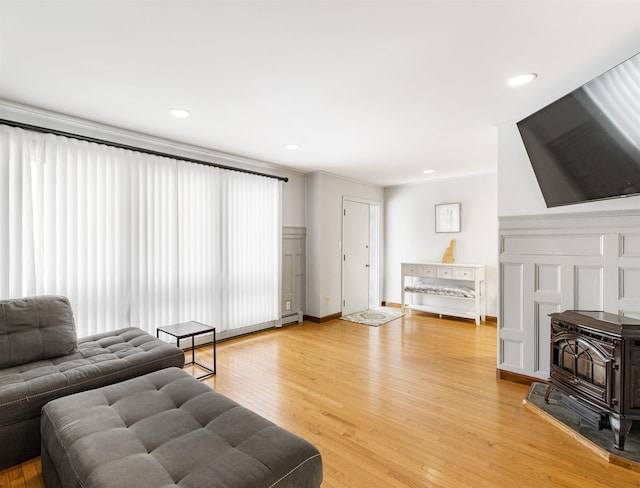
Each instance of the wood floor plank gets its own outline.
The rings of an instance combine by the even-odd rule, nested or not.
[[[411,311],[405,317],[375,328],[334,319],[321,324],[307,322],[218,343],[218,374],[204,383],[279,425],[298,434],[315,444],[323,454],[324,488],[430,487],[441,488],[461,487],[486,488],[513,486],[530,487],[640,487],[640,474],[611,465],[561,431],[521,406],[529,387],[496,378],[496,326],[489,325],[475,326],[472,321],[441,319]],[[0,472],[0,488],[22,481],[22,486],[39,486],[31,467]],[[196,359],[208,365],[212,349],[206,346],[197,351]],[[196,368],[188,368],[194,375],[203,374]]]

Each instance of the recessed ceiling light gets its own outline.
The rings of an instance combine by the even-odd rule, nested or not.
[[[431,169],[427,169],[422,172],[425,174],[431,174],[435,172],[435,170]]]
[[[509,86],[519,86],[530,82],[537,78],[537,73],[527,73],[525,74],[517,75],[507,80],[506,84]]]
[[[301,146],[297,144],[289,144],[285,146],[286,148],[287,149],[292,151],[300,149]]]
[[[178,118],[184,118],[189,117],[190,114],[191,113],[184,109],[175,108],[170,110],[171,115]]]

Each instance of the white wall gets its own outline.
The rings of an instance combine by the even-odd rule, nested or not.
[[[282,201],[283,211],[282,215],[283,221],[283,226],[302,227],[306,227],[306,185],[304,174],[291,173],[281,174],[278,172],[277,174],[288,177],[289,181],[283,184],[283,192]]]
[[[400,263],[405,262],[440,262],[443,254],[451,239],[456,239],[455,259],[457,263],[485,264],[487,285],[487,315],[497,316],[497,277],[498,255],[497,198],[497,182],[496,173],[461,178],[385,188],[385,253],[384,300],[393,303],[401,303],[401,274]],[[435,233],[435,204],[461,202],[461,233]]]
[[[343,197],[350,197],[383,203],[384,191],[382,187],[365,184],[323,173],[306,174],[306,190],[307,204],[306,208],[307,238],[307,302],[306,315],[318,318],[323,318],[341,312],[342,280],[341,242],[342,238],[342,205]]]
[[[640,196],[598,201],[552,208],[548,209],[546,206],[515,122],[500,125],[498,132],[498,216],[513,216],[559,214],[565,214],[585,212],[640,209]]]

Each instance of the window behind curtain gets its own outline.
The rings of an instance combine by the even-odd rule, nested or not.
[[[155,327],[193,319],[214,326],[226,335],[259,324],[268,326],[278,318],[280,234],[280,182],[276,179],[216,168],[68,138],[0,126],[0,257],[0,297],[5,298],[43,294],[63,294],[71,299],[80,336],[133,325],[155,334]]]

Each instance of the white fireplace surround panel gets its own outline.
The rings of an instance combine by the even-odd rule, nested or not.
[[[571,309],[580,310],[601,310],[640,319],[640,210],[626,211],[561,214],[534,216],[501,217],[499,221],[500,255],[498,322],[498,369],[547,380],[549,372],[550,313]]]

